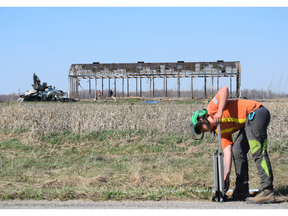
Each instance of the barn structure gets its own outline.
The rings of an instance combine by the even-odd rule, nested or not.
[[[182,61],[166,63],[146,63],[142,61],[138,61],[137,63],[104,63],[94,62],[91,64],[72,64],[69,70],[68,79],[69,84],[68,97],[71,98],[79,98],[79,84],[81,79],[88,79],[89,85],[89,99],[91,99],[91,79],[95,81],[95,97],[97,97],[97,88],[104,90],[103,79],[109,79],[108,86],[105,87],[110,89],[110,79],[115,79],[114,89],[114,93],[116,96],[116,79],[122,79],[122,97],[124,97],[124,83],[126,80],[127,91],[125,96],[129,97],[129,78],[136,78],[136,95],[142,97],[142,78],[149,78],[150,82],[150,96],[154,98],[155,79],[159,78],[163,78],[163,97],[167,97],[167,78],[177,78],[177,97],[180,97],[180,90],[181,78],[191,78],[191,97],[193,100],[193,78],[198,77],[203,78],[204,86],[204,97],[207,98],[207,78],[212,77],[212,91],[214,88],[213,78],[217,78],[217,90],[219,90],[219,78],[224,77],[230,77],[230,95],[232,95],[232,83],[234,78],[236,82],[236,97],[240,97],[241,69],[240,61],[227,61],[219,60],[215,62],[186,62]],[[97,81],[98,79],[102,80],[102,84],[101,88],[97,87]],[[140,82],[137,81],[140,78]]]

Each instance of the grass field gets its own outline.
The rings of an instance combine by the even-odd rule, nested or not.
[[[217,138],[208,133],[202,141],[191,140],[189,122],[192,113],[197,110],[206,107],[206,104],[142,104],[130,103],[117,105],[109,104],[74,103],[69,104],[53,103],[1,104],[0,109],[0,200],[7,200],[31,199],[40,200],[67,200],[71,199],[98,200],[210,200],[214,185],[212,156],[214,151],[218,148]],[[287,113],[288,102],[263,103],[271,112],[271,122],[268,129],[269,139],[268,150],[272,165],[274,176],[274,184],[277,200],[287,201],[288,189],[287,181],[288,177]],[[250,188],[258,188],[259,184],[258,172],[249,152],[249,167]],[[232,167],[231,182],[231,190],[235,185],[235,173]]]

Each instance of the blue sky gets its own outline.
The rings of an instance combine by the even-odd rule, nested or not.
[[[288,93],[288,64],[287,60],[288,44],[288,30],[287,26],[288,14],[288,7],[162,7],[27,7],[0,7],[0,47],[1,77],[0,94],[18,93],[19,88],[22,93],[31,88],[33,72],[37,74],[42,82],[46,82],[64,91],[68,91],[68,71],[72,63],[91,63],[96,61],[102,63],[133,63],[138,61],[153,62],[174,62],[181,60],[188,62],[225,60],[223,61],[240,61],[242,70],[241,88],[260,89],[284,92]],[[194,88],[203,88],[203,79],[195,79]],[[189,82],[181,84],[183,90],[190,89]],[[229,80],[225,81],[220,81],[220,86],[229,86]],[[83,88],[88,88],[88,83],[80,81]],[[174,82],[170,82],[168,88],[175,88]],[[162,89],[162,80],[159,84],[156,88]],[[133,90],[133,84],[130,85]]]

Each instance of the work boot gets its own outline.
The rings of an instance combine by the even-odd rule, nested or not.
[[[254,197],[250,197],[246,199],[246,203],[253,204],[259,204],[268,203],[272,203],[276,202],[273,187],[272,189],[267,188],[263,190],[260,193]]]
[[[247,183],[245,184],[237,185],[237,183],[235,189],[233,190],[232,197],[238,199],[242,199],[246,198],[250,196],[249,189],[249,184]]]

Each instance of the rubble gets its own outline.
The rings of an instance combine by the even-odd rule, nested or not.
[[[69,102],[73,102],[77,101],[71,98],[67,98],[67,93],[62,91],[63,90],[57,90],[55,87],[49,86],[48,87],[46,82],[43,82],[43,85],[37,75],[34,72],[33,77],[34,84],[31,84],[33,88],[33,90],[27,90],[25,94],[21,95],[17,102],[37,101],[54,101]]]

